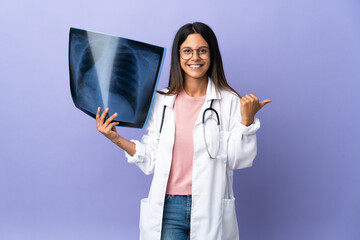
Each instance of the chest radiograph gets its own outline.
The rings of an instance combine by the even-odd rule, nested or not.
[[[81,110],[94,118],[98,105],[103,109],[109,106],[110,114],[118,111],[118,117],[114,120],[119,122],[119,125],[135,127],[143,127],[146,120],[159,76],[165,53],[165,49],[163,48],[132,40],[98,33],[77,29],[71,28],[70,33],[69,55],[70,83],[71,91],[74,103]]]

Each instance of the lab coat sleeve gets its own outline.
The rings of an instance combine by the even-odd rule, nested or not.
[[[256,132],[260,127],[260,121],[257,117],[252,124],[248,126],[243,125],[241,122],[240,106],[240,102],[239,98],[235,98],[237,99],[233,99],[231,106],[230,123],[230,135],[228,141],[228,167],[233,170],[236,169],[240,169],[252,166],[253,160],[255,159],[257,152],[257,145]]]
[[[135,143],[136,147],[136,153],[132,156],[125,151],[125,155],[129,163],[133,163],[137,165],[144,173],[148,175],[154,172],[155,161],[158,144],[158,128],[156,125],[157,120],[156,113],[158,108],[157,103],[157,97],[155,97],[154,103],[150,113],[149,118],[147,122],[146,127],[147,134],[143,135],[141,142],[137,140],[129,140]]]

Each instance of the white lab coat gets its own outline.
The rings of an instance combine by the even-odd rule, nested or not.
[[[195,123],[193,133],[194,150],[193,159],[192,194],[191,227],[190,240],[239,240],[238,228],[233,191],[233,170],[250,167],[257,153],[256,132],[260,127],[260,121],[256,117],[253,124],[247,127],[241,123],[240,102],[238,96],[228,91],[221,90],[217,93],[211,80],[209,78],[207,89],[206,100]],[[141,200],[140,221],[140,240],[160,240],[161,236],[164,201],[172,158],[172,154],[175,132],[173,105],[176,96],[168,96],[156,94],[153,107],[150,114],[146,128],[148,133],[142,137],[142,141],[132,140],[136,145],[136,152],[134,156],[126,155],[129,163],[134,163],[146,174],[154,174],[148,197]],[[219,157],[215,159],[209,158],[204,141],[202,118],[204,110],[209,107],[212,99],[214,99],[213,108],[219,113],[221,130],[220,131],[220,144]],[[162,131],[159,136],[159,132],[164,104],[166,109]],[[214,116],[207,114],[206,118]]]

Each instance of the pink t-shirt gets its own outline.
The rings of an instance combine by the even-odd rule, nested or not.
[[[193,127],[206,98],[206,95],[199,97],[190,97],[183,89],[177,96],[174,103],[175,131],[175,137],[173,149],[172,162],[167,187],[166,193],[174,195],[192,195],[192,181],[193,159],[193,153],[194,149],[193,144]]]

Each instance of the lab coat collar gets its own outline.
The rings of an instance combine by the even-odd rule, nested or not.
[[[163,105],[167,105],[166,106],[171,108],[172,109],[175,99],[177,95],[171,95],[169,96],[165,96],[167,97],[163,98],[163,102],[162,100]]]
[[[211,80],[209,76],[208,78],[208,82],[206,96],[206,100],[207,102],[213,99],[221,99],[221,95],[219,91],[216,91],[215,85],[214,84]],[[173,96],[167,96],[167,97],[163,99],[163,105],[165,105],[172,108],[176,97],[176,95],[171,95]]]
[[[208,81],[206,97],[206,101],[209,101],[213,99],[221,99],[221,95],[219,91],[216,91],[216,90],[215,86],[213,82],[210,78],[211,77],[208,77]]]

